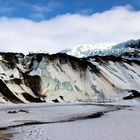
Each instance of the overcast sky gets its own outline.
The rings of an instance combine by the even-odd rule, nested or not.
[[[36,52],[40,51],[52,53],[58,52],[62,50],[67,48],[71,48],[77,45],[89,44],[109,42],[119,42],[128,40],[133,39],[140,39],[140,0],[123,0],[110,0],[110,2],[107,0],[102,0],[102,2],[98,0],[82,0],[59,0],[55,1],[39,0],[17,0],[0,0],[0,51],[10,51],[27,53],[30,52]]]

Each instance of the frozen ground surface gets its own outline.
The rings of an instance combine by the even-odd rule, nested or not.
[[[139,132],[140,128],[140,104],[136,101],[130,102],[124,102],[108,104],[81,103],[65,104],[48,104],[44,103],[40,104],[29,104],[7,105],[0,105],[0,140],[134,140],[140,140],[140,136]]]

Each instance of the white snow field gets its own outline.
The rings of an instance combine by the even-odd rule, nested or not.
[[[53,104],[44,103],[24,104],[6,104],[0,105],[0,140],[140,140],[140,136],[139,132],[140,128],[140,105],[138,101],[134,102],[127,102],[129,101],[115,103],[107,104],[83,103],[71,103],[63,104],[65,103]]]
[[[62,53],[67,53],[67,54],[81,58],[82,57],[87,57],[96,55],[101,56],[112,55],[119,56],[119,55],[124,53],[125,52],[132,52],[134,49],[134,45],[137,48],[139,45],[140,39],[136,40],[132,40],[134,39],[130,40],[127,40],[129,41],[119,43],[119,42],[102,43],[92,44],[78,45],[71,49],[67,49],[62,51]]]

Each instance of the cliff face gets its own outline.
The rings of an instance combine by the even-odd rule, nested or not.
[[[14,53],[0,53],[0,102],[3,103],[9,102],[16,103],[41,102],[64,102],[71,101],[69,102],[78,101],[86,101],[98,98],[110,98],[115,99],[122,98],[131,93],[128,92],[135,91],[140,91],[140,62],[139,60],[124,58],[121,56],[117,57],[113,56],[97,56],[86,58],[78,58],[67,55],[62,53],[52,55],[46,54],[30,54],[26,56],[22,54]]]

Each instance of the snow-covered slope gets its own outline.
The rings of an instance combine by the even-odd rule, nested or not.
[[[123,54],[127,52],[132,52],[132,51],[140,49],[140,40],[129,40],[129,41],[121,43],[114,43],[116,42],[109,43],[103,43],[97,44],[91,45],[93,44],[84,45],[80,46],[80,45],[75,47],[72,49],[63,50],[62,53],[67,53],[69,55],[75,56],[80,58],[83,57],[96,56],[94,55],[104,56],[111,55],[118,56]]]
[[[11,102],[15,103],[42,102],[42,101],[49,102],[64,102],[71,101],[69,102],[80,101],[88,101],[94,99],[106,98],[113,99],[117,99],[122,98],[132,92],[136,91],[140,92],[140,60],[129,59],[136,56],[132,54],[124,54],[128,57],[123,58],[122,56],[117,57],[115,56],[97,56],[86,58],[78,58],[70,56],[66,54],[60,54],[62,53],[52,55],[46,54],[30,54],[26,56],[22,54],[14,53],[0,53],[0,102],[3,103]]]

